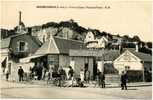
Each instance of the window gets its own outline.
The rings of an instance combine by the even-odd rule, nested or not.
[[[23,41],[19,41],[18,43],[17,41],[17,50],[20,52],[25,52],[27,49],[27,43]]]
[[[20,42],[19,47],[20,52],[21,51],[25,51],[25,42]]]
[[[118,40],[117,39],[113,39],[113,41],[115,44]]]
[[[125,70],[129,70],[130,68],[130,66],[125,66]]]

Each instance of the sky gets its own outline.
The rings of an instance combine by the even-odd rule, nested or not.
[[[128,35],[131,37],[135,36],[133,35],[138,35],[142,41],[152,41],[152,6],[150,1],[110,1],[106,2],[102,1],[77,1],[72,1],[41,1],[10,1],[5,1],[1,2],[1,16],[0,27],[3,28],[12,29],[16,26],[18,25],[19,15],[18,11],[22,11],[22,20],[26,26],[31,26],[45,24],[45,23],[53,21],[54,22],[67,21],[71,19],[75,21],[80,25],[86,28],[99,29],[101,32],[104,31],[114,34],[118,34],[122,36],[124,35]],[[90,9],[84,8],[86,9],[62,8],[37,8],[36,6],[51,6],[78,7],[87,7],[85,6],[92,7],[104,7],[99,9]],[[110,7],[109,9],[103,8],[106,7],[105,6]]]

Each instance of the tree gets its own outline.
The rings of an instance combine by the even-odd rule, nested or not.
[[[150,50],[144,47],[143,47],[138,50],[141,52],[146,53],[152,55],[152,50]]]
[[[148,47],[148,48],[152,48],[152,42],[148,42],[146,43]]]
[[[120,35],[118,34],[115,36],[120,37]]]
[[[132,40],[135,41],[140,42],[141,41],[139,37],[136,35],[134,36],[133,36]]]
[[[102,34],[102,36],[106,36],[107,34],[108,33],[104,31],[100,34]]]
[[[129,40],[129,36],[128,35],[124,35],[123,38],[124,41],[128,41]]]
[[[60,25],[57,23],[53,22],[49,22],[47,23],[42,25],[43,30],[44,28],[53,27],[58,27]]]

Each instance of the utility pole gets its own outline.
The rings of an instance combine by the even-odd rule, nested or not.
[[[144,83],[145,81],[145,70],[144,65],[144,61],[142,61],[142,73],[143,77],[142,75],[143,81]]]

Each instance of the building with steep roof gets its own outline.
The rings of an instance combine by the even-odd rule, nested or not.
[[[134,72],[138,71],[142,74],[143,78],[145,78],[145,74],[148,72],[151,72],[152,70],[152,56],[150,54],[146,54],[133,49],[126,49],[119,57],[114,60],[114,66],[119,72],[120,75],[122,72],[123,71],[136,71]]]
[[[3,70],[2,74],[4,74],[5,70],[8,69],[9,69],[11,78],[15,78],[12,76],[14,76],[13,74],[18,72],[15,71],[17,71],[19,64],[18,66],[19,62],[19,59],[26,57],[33,54],[42,44],[38,39],[30,35],[26,34],[16,34],[18,35],[13,35],[7,38],[1,40],[0,43],[1,44],[0,51],[1,55],[0,59],[1,61],[1,67]],[[25,67],[24,68],[25,70]]]
[[[70,49],[72,49],[76,50],[85,48],[84,43],[79,41],[67,39],[64,39],[59,37],[51,36],[50,39],[47,40],[34,54],[28,57],[21,59],[20,62],[31,62],[31,61],[35,63],[35,64],[39,66],[41,64],[43,64],[44,67],[48,69],[48,68],[52,67],[56,67],[56,69],[59,69],[57,68],[61,66],[67,70],[68,72],[68,66],[72,65],[71,66],[73,67],[72,63],[70,62],[71,56],[70,58],[69,53]]]

